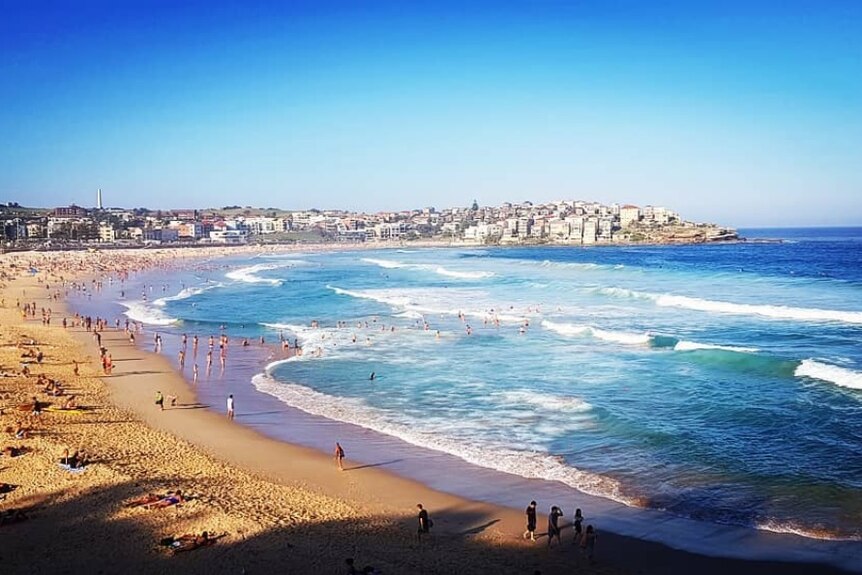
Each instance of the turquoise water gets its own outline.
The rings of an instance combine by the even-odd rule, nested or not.
[[[123,300],[127,315],[171,331],[207,336],[223,326],[231,336],[299,339],[304,356],[260,365],[251,385],[284,403],[322,417],[351,423],[477,464],[521,476],[551,480],[629,505],[662,509],[679,516],[822,538],[862,539],[862,229],[828,230],[749,230],[743,236],[785,237],[786,242],[664,247],[445,249],[356,251],[255,257],[228,261],[229,268],[194,271],[147,288]]]

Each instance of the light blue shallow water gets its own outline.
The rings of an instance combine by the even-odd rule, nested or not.
[[[862,237],[862,229],[749,231],[789,240],[783,243],[650,247],[385,250],[250,258],[230,262],[230,267],[176,277],[162,295],[151,289],[146,301],[124,300],[130,317],[163,325],[165,330],[208,336],[224,325],[232,337],[298,338],[306,353],[300,358],[274,362],[252,380],[257,389],[309,413],[361,426],[508,473],[562,482],[591,494],[698,519],[822,537],[862,538]]]

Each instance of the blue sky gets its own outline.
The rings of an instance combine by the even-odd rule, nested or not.
[[[0,200],[40,206],[93,203],[100,187],[109,205],[162,208],[243,205],[297,209],[316,207],[373,210],[527,200],[578,199],[669,206],[691,219],[737,225],[862,225],[862,2],[526,2],[522,3],[302,2],[51,2],[5,0],[0,29]]]

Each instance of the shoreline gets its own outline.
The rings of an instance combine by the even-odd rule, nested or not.
[[[422,501],[436,520],[435,530],[443,539],[481,528],[478,532],[491,537],[497,546],[510,547],[512,552],[539,559],[542,568],[574,564],[575,553],[564,550],[555,557],[543,553],[544,541],[532,546],[519,540],[523,527],[523,513],[519,510],[470,500],[437,491],[415,481],[395,475],[373,465],[361,465],[347,473],[339,473],[328,456],[318,451],[272,439],[244,426],[233,423],[197,403],[181,401],[183,409],[169,409],[162,413],[154,409],[152,398],[157,388],[167,394],[190,398],[195,389],[174,367],[170,359],[129,345],[122,331],[107,330],[103,340],[114,355],[116,366],[113,374],[103,378],[114,402],[121,407],[134,413],[151,428],[166,431],[187,441],[220,460],[269,478],[282,485],[300,484],[324,496],[344,499],[360,507],[368,514],[382,514],[410,523],[416,501]],[[600,565],[606,566],[608,557],[614,556],[614,566],[641,572],[672,572],[680,569],[716,572],[731,569],[754,573],[804,573],[814,564],[717,558],[674,550],[662,544],[615,534],[603,529],[601,520],[597,525],[600,533],[599,553]],[[798,539],[791,536],[755,532],[765,552],[779,539]],[[87,333],[79,330],[75,334],[79,345],[93,349]],[[822,572],[839,572],[837,568],[824,567]],[[570,529],[564,529],[564,535],[570,537]],[[740,541],[724,541],[735,545]],[[713,526],[717,532],[722,526]]]

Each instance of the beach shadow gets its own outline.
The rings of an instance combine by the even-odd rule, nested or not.
[[[130,371],[119,373],[113,373],[109,375],[101,375],[98,377],[119,377],[135,375],[149,375],[158,374],[162,375],[168,372],[154,370],[140,370],[136,371]]]
[[[397,463],[403,461],[403,459],[395,459],[393,460],[370,464],[364,464],[345,468],[344,471],[352,471],[369,468],[380,467]]]
[[[475,535],[480,533],[484,531],[489,527],[495,524],[499,523],[500,519],[493,519],[481,525],[468,529],[457,534],[457,535],[464,536]]]
[[[235,417],[236,419],[267,415],[273,415],[280,414],[289,413],[289,410],[278,410],[266,411],[251,413],[247,413],[237,414]]]
[[[202,409],[210,407],[210,405],[203,404],[197,403],[192,404],[177,404],[169,407],[170,410],[177,409]]]
[[[546,545],[526,542],[517,537],[502,537],[491,528],[499,521],[487,513],[456,508],[429,510],[436,524],[429,536],[416,540],[416,515],[411,511],[400,514],[384,513],[371,517],[349,515],[317,520],[313,509],[291,509],[286,505],[260,517],[252,505],[231,510],[246,519],[213,546],[173,556],[161,542],[187,530],[194,521],[203,529],[224,509],[218,495],[225,487],[219,480],[157,475],[79,491],[73,487],[48,494],[19,498],[7,507],[25,510],[28,520],[3,526],[0,559],[4,574],[45,573],[104,573],[210,575],[249,573],[345,573],[345,558],[352,557],[358,566],[372,565],[384,574],[481,574],[576,573],[607,575],[622,573],[772,575],[838,575],[845,572],[828,566],[793,563],[747,561],[706,557],[669,549],[665,546],[602,532],[597,550],[597,565],[578,564],[579,551],[566,543],[548,550]],[[125,504],[148,493],[161,494],[191,484],[200,494],[192,504],[158,510],[128,509]],[[252,534],[241,530],[254,525]]]

